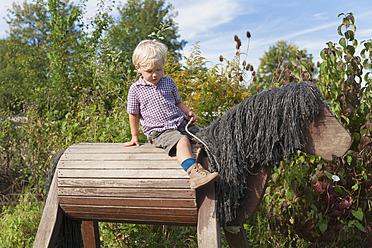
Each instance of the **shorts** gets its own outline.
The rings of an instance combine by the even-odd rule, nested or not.
[[[164,132],[152,131],[148,136],[148,141],[153,145],[158,148],[163,148],[169,156],[176,156],[176,148],[175,150],[176,145],[181,138],[185,136],[189,138],[190,139],[194,138],[188,134],[185,129],[187,122],[185,119],[178,127],[177,129],[173,129],[162,131]],[[199,127],[193,124],[188,125],[188,131],[192,133],[193,134],[195,134],[200,130]]]

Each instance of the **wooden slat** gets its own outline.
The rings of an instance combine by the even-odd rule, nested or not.
[[[76,204],[89,205],[99,205],[103,206],[107,204],[111,206],[124,206],[147,207],[169,207],[171,206],[177,208],[183,207],[188,208],[196,208],[196,204],[195,199],[180,199],[158,198],[134,198],[136,197],[131,198],[111,197],[97,197],[75,196],[59,196],[59,204],[71,204],[78,205]]]
[[[118,206],[114,206],[106,205],[102,206],[86,205],[78,205],[60,204],[61,208],[67,213],[75,212],[84,213],[112,213],[124,215],[138,214],[143,216],[154,215],[189,216],[193,216],[197,214],[196,208],[174,208],[162,207],[164,208],[156,207],[138,207]]]
[[[95,144],[97,145],[81,146],[71,146],[67,148],[65,152],[70,153],[145,153],[143,152],[150,153],[160,153],[165,154],[165,150],[163,149],[153,147],[148,145],[144,145],[139,147],[134,146],[132,147],[125,147],[122,145],[115,146],[111,146],[106,144]]]
[[[182,216],[160,215],[150,215],[144,216],[139,214],[127,215],[125,216],[121,214],[111,213],[87,213],[71,212],[66,215],[73,219],[84,220],[110,221],[115,222],[136,223],[143,224],[147,224],[151,223],[156,224],[166,224],[189,225],[196,225],[197,221],[197,215],[193,216]]]
[[[159,153],[165,153],[164,149],[158,148],[156,148],[152,145],[148,143],[144,144],[140,144],[142,145],[138,147],[136,146],[124,147],[124,143],[78,143],[80,144],[75,144],[67,148],[69,149],[66,150],[70,150],[74,152],[79,152],[79,150],[86,151],[92,149],[92,150],[97,149],[104,151],[109,150],[121,150],[127,152],[134,153],[146,151],[146,152]]]
[[[175,180],[165,179],[108,179],[94,179],[80,178],[76,179],[66,178],[58,178],[58,188],[66,187],[95,188],[93,187],[104,188],[124,188],[128,187],[137,188],[170,188],[189,189],[190,185],[189,179],[179,179]]]
[[[119,161],[138,160],[142,161],[143,160],[169,160],[170,158],[164,153],[145,153],[141,152],[143,153],[136,153],[114,154],[92,154],[84,153],[80,154],[70,153],[65,153],[61,156],[60,161],[115,161]]]
[[[107,197],[127,197],[150,198],[164,198],[187,199],[195,199],[195,191],[190,189],[191,190],[171,189],[151,189],[119,188],[112,188],[109,190],[106,188],[58,188],[58,196],[84,196]]]
[[[183,178],[189,178],[186,172],[182,170],[171,169],[161,170],[137,170],[129,169],[131,170],[115,169],[108,170],[102,169],[89,170],[79,169],[58,169],[58,177],[60,178],[64,177],[73,178],[129,178],[166,178],[170,179]]]
[[[107,169],[135,168],[138,169],[158,169],[169,168],[182,169],[182,167],[178,164],[176,160],[171,159],[167,160],[157,160],[127,161],[59,161],[58,168],[83,168],[100,169],[98,168]]]

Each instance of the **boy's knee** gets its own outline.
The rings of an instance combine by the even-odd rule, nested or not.
[[[185,136],[184,136],[180,138],[177,144],[178,145],[184,145],[190,143],[189,139]]]

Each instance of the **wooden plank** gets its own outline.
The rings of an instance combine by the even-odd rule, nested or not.
[[[133,153],[146,151],[149,152],[161,153],[165,153],[165,149],[157,148],[152,145],[148,143],[143,143],[138,147],[136,146],[124,147],[124,143],[78,143],[80,144],[75,144],[67,148],[78,152],[78,150],[81,150],[97,149],[106,150],[122,150],[124,151]]]
[[[71,212],[66,215],[70,218],[77,220],[96,220],[100,222],[107,222],[105,221],[114,222],[119,222],[141,224],[162,224],[169,225],[167,224],[184,225],[197,225],[197,215],[193,216],[188,216],[154,215],[149,215],[145,216],[136,214],[123,216],[123,215],[115,213],[87,213]]]
[[[57,171],[55,171],[53,179],[49,191],[44,208],[38,229],[33,246],[34,248],[47,247],[54,247],[58,237],[58,233],[62,222],[63,215],[61,210],[58,205],[57,184]]]
[[[67,215],[71,212],[86,213],[94,213],[98,214],[103,213],[111,213],[120,214],[124,216],[128,215],[135,214],[141,215],[145,217],[148,215],[152,216],[153,215],[164,215],[169,216],[167,215],[176,216],[197,216],[197,208],[182,208],[160,207],[138,207],[118,206],[102,205],[104,206],[86,205],[80,205],[60,204],[61,207]]]
[[[133,154],[140,153],[155,153],[166,154],[164,149],[156,148],[155,148],[151,146],[130,147],[118,146],[112,146],[105,144],[104,145],[100,144],[99,145],[89,146],[71,146],[67,148],[65,152],[68,153],[104,153],[102,154],[111,153],[135,153]]]
[[[234,234],[228,231],[227,231],[225,227],[224,228],[225,235],[228,242],[230,248],[235,248],[250,247],[249,244],[248,238],[247,237],[246,232],[244,228],[244,224],[240,224],[235,226],[240,228],[240,229],[238,233]]]
[[[196,203],[195,199],[179,199],[157,198],[131,198],[109,197],[96,197],[74,196],[59,196],[59,204],[73,204],[78,205],[76,204],[89,205],[99,205],[103,206],[109,203],[110,206],[124,206],[147,207],[169,207],[169,206],[177,208],[183,207],[188,208],[196,208]]]
[[[195,199],[195,191],[190,189],[186,190],[176,189],[146,189],[124,188],[114,188],[110,189],[106,188],[58,188],[58,196],[84,196],[107,197],[123,197],[152,198],[160,198],[191,199]]]
[[[138,169],[178,169],[183,170],[181,166],[177,162],[176,160],[141,160],[143,161],[135,160],[129,161],[60,161],[58,164],[58,168],[76,168],[76,169],[80,168],[103,169],[131,169],[129,168]]]
[[[198,248],[220,248],[221,246],[220,228],[219,224],[217,220],[216,212],[215,183],[211,183],[197,190],[197,202],[199,206],[198,213],[197,233],[198,239]],[[205,157],[202,163],[203,167],[207,169],[208,163]]]
[[[143,153],[136,153],[114,154],[89,154],[85,153],[79,154],[69,153],[65,153],[61,156],[60,161],[114,161],[121,161],[140,160],[138,161],[149,160],[151,161],[156,160],[167,160],[171,159],[164,153],[145,153],[141,152]]]
[[[113,169],[109,170],[103,169],[91,170],[85,169],[87,170],[81,169],[62,169],[62,168],[58,170],[58,177],[60,178],[64,177],[73,178],[139,178],[137,179],[144,178],[159,178],[176,179],[180,178],[187,179],[189,178],[186,172],[182,170],[177,169],[155,170],[135,170],[131,169],[127,170],[119,169]]]
[[[58,178],[58,187],[82,187],[84,188],[88,187],[109,188],[122,188],[126,187],[139,188],[165,188],[163,189],[171,188],[186,189],[190,188],[190,184],[189,179],[179,179],[175,180],[163,179],[94,179],[80,178],[76,179],[68,178]]]
[[[100,246],[99,231],[98,222],[96,221],[82,221],[81,229],[82,233],[84,248],[99,248]]]

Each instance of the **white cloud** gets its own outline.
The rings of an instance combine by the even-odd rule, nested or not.
[[[241,8],[241,1],[235,0],[211,0],[189,1],[171,1],[177,11],[179,15],[176,17],[176,21],[179,25],[182,38],[187,40],[192,39],[199,36],[208,31],[223,24],[228,23],[238,16],[244,13],[247,13],[248,9],[245,4],[244,8]]]

